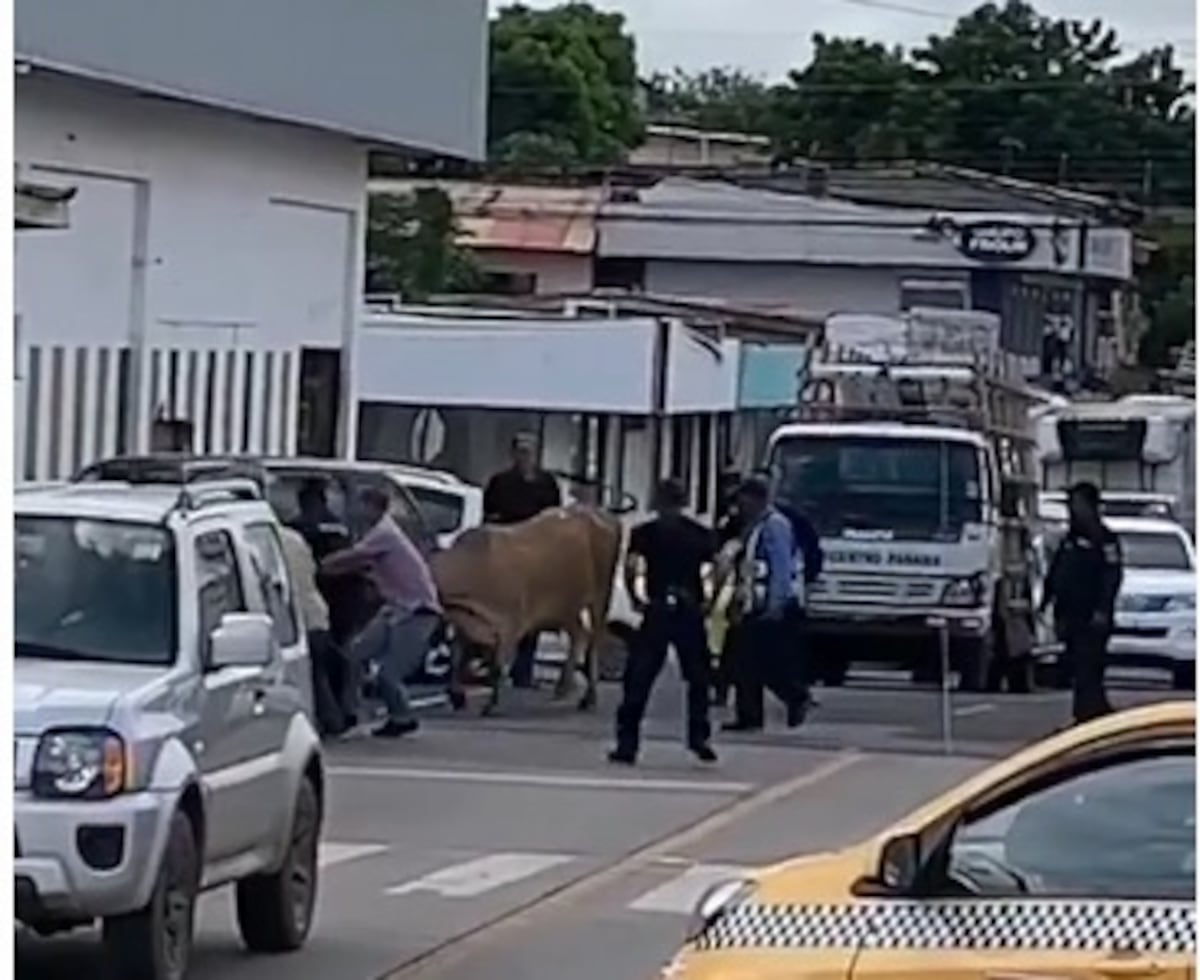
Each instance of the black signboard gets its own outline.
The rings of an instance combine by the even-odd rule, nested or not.
[[[966,225],[961,228],[958,243],[959,250],[965,257],[982,262],[1013,262],[1022,260],[1031,254],[1036,244],[1035,233],[1029,228],[1020,224],[1005,222],[987,222]]]
[[[1137,460],[1141,458],[1147,425],[1144,419],[1125,420],[1060,420],[1058,425],[1059,437],[1064,459],[1068,461],[1090,460],[1111,462]]]

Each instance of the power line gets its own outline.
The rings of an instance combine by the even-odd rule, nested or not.
[[[1102,94],[1119,95],[1127,91],[1161,88],[1166,84],[1160,79],[1115,78],[1111,76],[1100,76],[1089,79],[1055,78],[1039,79],[954,80],[945,82],[930,73],[915,68],[910,77],[899,82],[812,82],[793,80],[778,86],[767,86],[766,91],[776,88],[789,92],[806,93],[849,94],[873,91],[896,92],[898,85],[907,85],[909,91],[958,92],[964,93],[1009,91],[1024,92],[1080,90]],[[490,85],[490,93],[521,95],[548,94],[576,94],[584,85],[578,87],[549,85],[502,85]]]

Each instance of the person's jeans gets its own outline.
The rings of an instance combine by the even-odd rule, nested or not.
[[[744,727],[761,728],[764,722],[764,689],[770,690],[790,711],[801,710],[810,699],[804,666],[801,660],[799,620],[795,611],[790,609],[779,619],[755,617],[744,620],[739,629],[735,662],[736,721]]]
[[[381,698],[392,721],[405,722],[412,718],[412,709],[404,683],[424,662],[433,635],[441,619],[437,614],[427,610],[408,612],[384,605],[350,646],[348,653],[352,668],[351,673],[356,675],[352,688],[358,690],[363,665],[373,661],[380,671],[377,678]]]
[[[342,731],[346,724],[346,713],[335,691],[334,677],[345,677],[344,665],[337,662],[340,657],[327,630],[312,630],[307,635],[311,667],[314,709],[321,734],[335,734]]]

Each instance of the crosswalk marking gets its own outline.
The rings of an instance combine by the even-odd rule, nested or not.
[[[425,893],[456,899],[472,899],[581,859],[583,855],[519,852],[497,852],[439,868],[425,875],[384,888],[384,894],[394,897]],[[702,895],[715,884],[745,875],[748,869],[739,865],[694,863],[686,857],[662,858],[654,863],[658,868],[678,872],[641,895],[624,906],[631,911],[689,916]],[[318,860],[321,869],[337,868],[340,874],[346,866],[390,852],[394,848],[383,844],[329,841],[320,843]]]
[[[322,869],[357,860],[387,851],[388,847],[384,845],[372,844],[361,844],[330,842],[321,842],[318,848],[318,866]]]
[[[744,875],[746,869],[738,866],[714,864],[695,864],[681,874],[645,893],[627,906],[630,910],[644,912],[656,912],[683,915],[690,914],[699,900],[708,889],[721,882]]]
[[[530,877],[571,861],[573,857],[565,855],[512,852],[493,854],[438,870],[422,877],[387,889],[386,895],[399,896],[426,891],[452,898],[471,898]]]

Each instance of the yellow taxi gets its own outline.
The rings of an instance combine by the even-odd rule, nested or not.
[[[660,975],[677,980],[1116,980],[1184,980],[1195,976],[1195,704],[1177,700],[1120,712],[1050,737],[970,779],[867,842],[839,852],[786,861],[745,879],[716,885],[698,904],[685,946]]]

